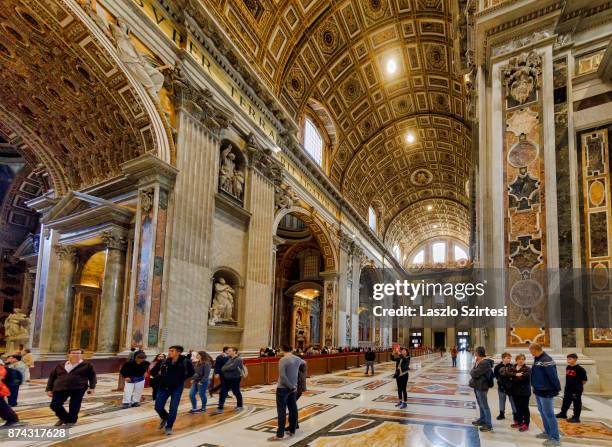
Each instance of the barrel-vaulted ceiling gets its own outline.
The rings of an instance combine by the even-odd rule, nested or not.
[[[379,204],[384,229],[401,213],[421,200],[442,199],[446,205],[433,209],[427,222],[444,221],[444,216],[435,215],[450,210],[453,215],[467,215],[469,203],[466,185],[471,167],[471,146],[469,129],[465,122],[465,91],[461,77],[453,71],[453,26],[449,0],[347,0],[341,1],[307,0],[201,0],[278,97],[297,122],[308,107],[318,103],[325,108],[335,126],[334,143],[327,166],[329,177],[365,217],[370,204]],[[411,239],[412,228],[395,226],[395,240]],[[412,145],[407,142],[407,133],[412,133],[417,139]],[[448,232],[466,232],[465,226],[457,226]],[[390,59],[395,63],[395,72],[391,73],[388,67]],[[435,233],[433,225],[426,224]]]

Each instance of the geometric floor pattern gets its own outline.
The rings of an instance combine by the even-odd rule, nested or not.
[[[467,385],[471,357],[464,353],[459,359],[458,368],[452,368],[448,356],[412,359],[408,390],[408,406],[404,411],[396,408],[396,382],[388,376],[393,372],[393,364],[377,365],[375,376],[364,376],[362,368],[309,378],[308,382],[309,392],[304,393],[298,402],[300,427],[296,436],[277,443],[285,446],[340,447],[382,446],[463,447],[538,447],[543,443],[535,438],[542,424],[535,407],[531,407],[532,425],[529,431],[520,433],[510,428],[511,420],[494,421],[494,432],[481,434],[470,422],[478,415],[473,394]],[[6,432],[0,434],[2,447],[43,445],[89,447],[108,446],[116,447],[151,446],[211,447],[217,446],[238,447],[271,445],[266,440],[275,432],[277,424],[273,385],[252,387],[244,391],[245,411],[238,413],[232,411],[235,401],[229,398],[223,415],[213,415],[217,398],[209,399],[206,413],[190,415],[186,412],[191,408],[186,391],[183,396],[173,436],[167,438],[157,429],[158,419],[153,409],[149,390],[145,390],[146,399],[142,406],[125,410],[121,408],[121,393],[113,392],[116,382],[116,375],[100,375],[96,395],[85,399],[78,424],[70,430],[70,439],[53,443],[8,441]],[[583,425],[560,423],[563,445],[570,446],[598,445],[612,446],[612,405],[608,400],[584,396]],[[49,401],[44,392],[44,381],[33,381],[20,389],[20,402],[16,410],[28,428],[48,427],[56,421],[48,407]],[[495,418],[498,412],[497,390],[489,391],[489,402]]]

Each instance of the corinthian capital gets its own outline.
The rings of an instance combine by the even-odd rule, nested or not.
[[[107,230],[102,232],[100,236],[104,245],[109,249],[114,249],[124,251],[126,248],[127,243],[126,238],[110,230]]]
[[[54,249],[60,260],[66,260],[74,262],[76,258],[77,251],[75,247],[71,246],[55,245]]]
[[[185,74],[184,63],[181,59],[177,59],[174,68],[166,72],[164,85],[171,93],[176,108],[183,108],[200,120],[203,125],[214,131],[228,127],[233,117],[230,111],[222,107],[213,100],[213,93],[209,90],[195,85]]]

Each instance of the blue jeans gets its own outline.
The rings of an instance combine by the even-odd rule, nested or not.
[[[506,396],[510,402],[511,410],[512,408],[513,417],[515,417],[516,413],[516,407],[512,396],[506,394],[505,392],[498,388],[499,405],[500,411],[501,412],[505,412],[506,402]]]
[[[555,415],[554,402],[554,397],[544,397],[536,395],[536,399],[538,410],[541,416],[544,428],[544,432],[552,439],[556,441],[560,441],[560,437],[557,420]]]
[[[208,378],[206,380],[200,383],[192,383],[189,394],[189,397],[191,401],[193,409],[197,409],[197,402],[196,395],[199,395],[200,399],[202,402],[202,409],[205,410],[207,403],[207,398],[206,393],[208,386]]]
[[[492,427],[492,421],[490,408],[489,408],[487,396],[488,390],[480,390],[476,389],[474,390],[480,414],[478,419],[482,425],[488,427]]]
[[[160,388],[158,389],[155,404],[155,409],[161,419],[166,420],[166,428],[171,429],[175,421],[183,390],[182,384],[180,387],[171,390]],[[164,409],[168,398],[170,398],[170,402],[169,413]]]
[[[284,438],[286,419],[286,411],[288,408],[289,416],[289,426],[288,431],[293,434],[296,430],[298,418],[298,412],[296,400],[296,392],[285,388],[277,388],[276,391],[277,417],[278,417],[277,424],[277,429],[276,436],[280,438]]]

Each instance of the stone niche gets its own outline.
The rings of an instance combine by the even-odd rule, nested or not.
[[[240,323],[240,311],[244,286],[240,277],[234,270],[227,267],[223,267],[217,269],[213,275],[211,286],[212,290],[211,295],[211,301],[207,312],[208,324],[208,340],[207,344],[210,350],[216,350],[220,349],[224,346],[240,345],[243,329]]]

